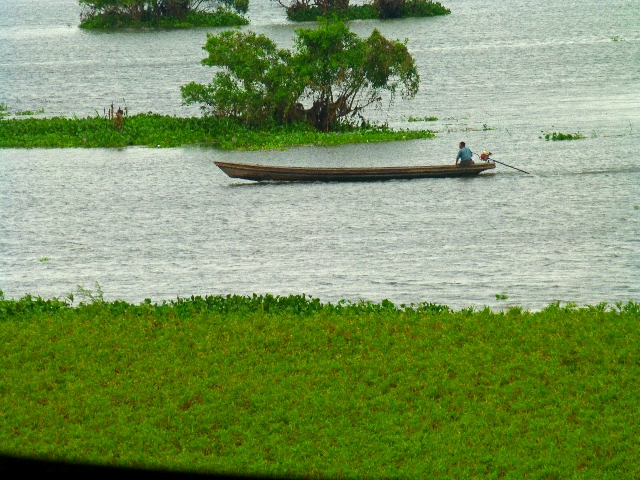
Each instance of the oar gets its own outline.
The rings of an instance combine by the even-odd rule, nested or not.
[[[513,169],[517,170],[526,174],[531,174],[531,173],[512,166],[502,162],[496,160],[492,158],[489,159],[494,162],[495,162]],[[474,153],[472,153],[480,158],[481,158],[478,154]]]

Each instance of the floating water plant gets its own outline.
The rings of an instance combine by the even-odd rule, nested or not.
[[[495,298],[498,300],[504,300],[508,299],[508,296],[506,294],[500,293],[502,294],[495,294]]]
[[[72,306],[73,297],[48,299],[29,295],[16,300],[0,298],[0,368],[2,379],[0,436],[3,455],[64,459],[76,462],[279,478],[584,478],[638,478],[638,406],[640,399],[640,304],[632,302],[579,307],[557,302],[536,313],[514,307],[497,312],[469,308],[457,311],[440,304],[396,305],[390,301],[328,304],[303,295],[193,296],[154,304],[149,298],[139,304],[104,300],[103,294],[79,287],[80,305]]]
[[[143,28],[156,27],[165,28],[218,27],[248,25],[248,21],[242,14],[248,11],[249,0],[108,0],[78,0],[82,8],[80,28],[89,29]]]
[[[543,138],[548,141],[554,141],[575,140],[587,138],[585,136],[579,133],[575,133],[571,134],[570,133],[550,132],[543,132],[543,135],[538,138]]]
[[[102,148],[138,145],[163,148],[197,144],[231,150],[283,149],[291,146],[314,145],[340,145],[354,143],[379,142],[425,138],[431,138],[435,136],[431,130],[395,130],[373,125],[360,126],[336,125],[337,131],[321,132],[304,122],[286,126],[267,126],[250,128],[230,119],[220,119],[210,116],[185,118],[151,114],[123,115],[123,120],[118,129],[117,110],[111,117],[99,115],[85,118],[23,118],[4,119],[0,124],[0,148],[56,148],[77,147]]]
[[[13,114],[16,116],[30,116],[38,114],[42,114],[44,113],[44,109],[40,109],[36,111],[29,110],[17,111]]]
[[[409,116],[408,118],[408,122],[423,122],[437,121],[438,119],[437,117],[433,116],[429,116],[419,117]]]

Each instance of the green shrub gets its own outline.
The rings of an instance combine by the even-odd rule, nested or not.
[[[392,100],[398,92],[404,97],[413,98],[419,89],[419,77],[414,60],[404,43],[387,40],[376,28],[367,39],[361,39],[342,22],[322,20],[316,29],[297,29],[294,51],[278,49],[275,43],[265,36],[245,31],[225,31],[215,35],[208,35],[205,48],[210,55],[202,61],[204,65],[221,68],[208,86],[193,82],[181,87],[184,102],[188,104],[199,103],[205,111],[217,117],[233,118],[249,126],[263,125],[273,123],[280,125],[306,121],[319,130],[326,132],[332,129],[339,123],[367,123],[362,114],[365,108],[382,105],[382,92],[387,92]],[[303,107],[306,100],[310,107]]]

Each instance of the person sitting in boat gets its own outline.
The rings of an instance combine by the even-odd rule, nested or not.
[[[472,153],[469,148],[466,147],[465,142],[460,142],[459,147],[459,151],[456,158],[456,165],[460,164],[460,166],[468,166],[474,164],[474,162],[472,159]]]

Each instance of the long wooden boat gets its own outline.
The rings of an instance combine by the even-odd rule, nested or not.
[[[486,170],[495,169],[495,163],[476,163],[469,166],[444,165],[436,166],[419,166],[336,168],[316,167],[296,167],[276,166],[223,162],[214,163],[230,177],[258,181],[347,181],[351,182],[360,181],[379,181],[397,179],[460,177],[474,176]]]

